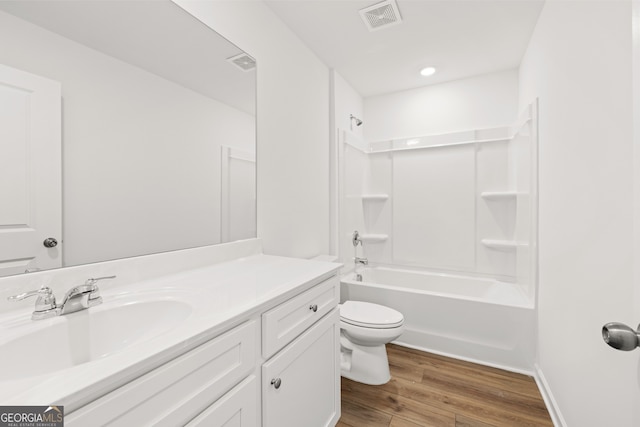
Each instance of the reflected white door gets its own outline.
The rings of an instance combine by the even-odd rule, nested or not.
[[[255,154],[222,145],[221,163],[221,243],[256,237],[256,167]]]
[[[29,269],[47,269],[61,266],[61,89],[60,83],[0,64],[0,276],[22,273]],[[47,248],[43,243],[47,238],[55,239],[57,246]]]

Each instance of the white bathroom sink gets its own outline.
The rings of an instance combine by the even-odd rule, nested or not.
[[[101,359],[118,352],[136,343],[159,335],[173,328],[192,313],[191,304],[176,300],[160,299],[148,301],[135,301],[122,304],[104,304],[74,313],[45,320],[31,321],[20,328],[14,336],[0,344],[0,381],[36,376],[51,373]]]

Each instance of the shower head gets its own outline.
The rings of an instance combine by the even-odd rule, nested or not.
[[[351,113],[350,118],[353,121],[355,121],[356,126],[361,126],[363,122],[363,121],[359,119],[352,114]]]

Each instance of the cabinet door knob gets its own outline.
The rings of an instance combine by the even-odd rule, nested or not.
[[[271,380],[271,384],[276,388],[274,389],[279,389],[281,385],[281,378],[276,378]]]
[[[311,310],[314,312],[317,312],[318,308],[317,304],[312,304],[314,305],[310,305],[309,308]]]

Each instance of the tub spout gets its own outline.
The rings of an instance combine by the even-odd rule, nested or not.
[[[360,264],[364,265],[368,265],[368,259],[366,258],[362,258],[356,257],[355,256],[354,261],[356,265]]]

